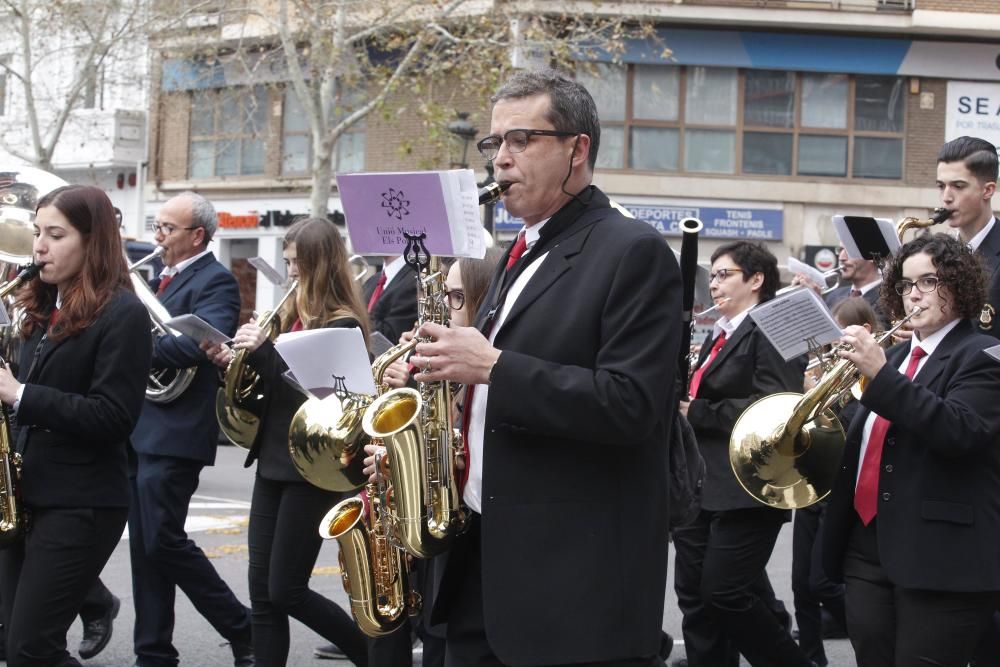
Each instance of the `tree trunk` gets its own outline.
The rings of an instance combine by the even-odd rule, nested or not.
[[[332,185],[332,168],[333,144],[326,139],[318,142],[314,138],[315,151],[312,172],[312,188],[310,208],[310,216],[325,218],[329,211],[329,201]]]

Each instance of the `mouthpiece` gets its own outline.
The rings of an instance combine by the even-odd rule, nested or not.
[[[954,211],[950,210],[946,208],[935,208],[931,217],[935,224],[941,223],[949,219],[952,215]]]
[[[510,182],[493,182],[480,189],[478,193],[478,200],[480,205],[486,205],[494,203],[500,199],[503,194],[510,186]]]

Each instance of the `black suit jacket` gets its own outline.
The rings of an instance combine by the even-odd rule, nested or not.
[[[207,358],[194,339],[186,336],[160,336],[155,340],[153,361],[154,367],[169,368],[197,367],[197,372],[190,386],[178,399],[164,405],[145,401],[140,420],[132,439],[135,450],[140,453],[191,459],[210,465],[214,463],[218,436],[218,425],[215,410],[218,376],[216,368]],[[173,316],[190,313],[195,314],[226,335],[234,336],[237,326],[240,304],[238,284],[230,272],[218,262],[212,254],[208,254],[176,275],[159,299]]]
[[[989,329],[983,328],[978,318],[974,318],[973,322],[977,330],[995,337],[1000,338],[1000,220],[995,219],[994,226],[984,239],[977,251],[984,261],[987,275],[987,303],[994,308],[993,320]]]
[[[56,342],[44,337],[40,327],[22,348],[21,381],[26,384],[16,415],[18,427],[17,449],[23,456],[22,492],[25,504],[36,507],[128,507],[127,441],[138,419],[144,397],[151,356],[151,330],[147,311],[132,291],[119,288],[92,325],[78,335]]]
[[[249,467],[258,459],[258,474],[266,479],[289,482],[306,482],[293,464],[289,452],[289,429],[292,419],[299,408],[306,401],[306,396],[282,377],[289,368],[268,339],[249,356],[249,363],[260,376],[265,391],[262,406],[262,423],[245,461],[244,467]],[[356,328],[360,324],[353,318],[338,318],[327,323],[326,328]]]
[[[760,398],[778,392],[802,392],[806,360],[804,356],[786,363],[748,315],[738,326],[701,377],[697,398],[691,401],[688,412],[688,419],[695,432],[706,466],[706,476],[703,489],[702,508],[714,511],[767,507],[747,493],[739,484],[730,464],[729,443],[732,430],[743,411]],[[702,346],[700,364],[709,354],[713,341],[710,336]]]
[[[417,283],[415,271],[409,265],[405,265],[387,284],[369,315],[373,331],[378,331],[388,339],[392,344],[396,344],[403,333],[412,329],[417,321]],[[376,288],[379,277],[378,272],[366,281],[363,292],[365,306]]]
[[[482,503],[482,573],[485,622],[490,645],[506,665],[543,665],[656,654],[659,645],[667,566],[668,441],[676,403],[674,388],[681,323],[680,268],[662,237],[645,223],[624,218],[595,187],[580,194],[587,204],[572,202],[550,219],[534,252],[543,259],[496,334],[495,344],[502,352],[492,374],[485,414]],[[500,262],[485,303],[493,305],[505,262]],[[480,310],[480,327],[489,307]]]
[[[832,578],[842,581],[844,556],[852,527],[858,519],[853,504],[864,423],[872,411],[892,421],[884,444],[879,483],[878,515],[875,519],[882,567],[895,585],[906,588],[942,591],[1000,591],[1000,419],[1000,364],[981,351],[996,342],[994,338],[975,333],[972,324],[964,320],[947,335],[911,382],[897,369],[910,351],[909,342],[890,348],[885,365],[867,387],[861,399],[862,406],[848,431],[843,464],[829,503],[824,530],[824,567]]]

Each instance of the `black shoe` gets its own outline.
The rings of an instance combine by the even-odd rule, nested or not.
[[[83,635],[77,651],[82,659],[90,659],[99,654],[107,645],[111,639],[113,628],[113,621],[118,615],[120,608],[120,599],[112,595],[112,604],[101,617],[84,622]]]
[[[234,658],[234,667],[254,667],[255,663],[255,657],[252,643],[239,641],[231,641],[230,645]]]
[[[320,659],[331,659],[342,660],[347,658],[346,654],[336,645],[331,643],[327,645],[318,647],[314,649],[314,657]]]
[[[680,658],[673,661],[672,667],[688,667],[688,660],[685,658]]]

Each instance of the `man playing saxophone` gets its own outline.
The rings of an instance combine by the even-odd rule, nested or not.
[[[434,613],[447,619],[447,660],[453,665],[662,665],[659,655],[667,553],[667,447],[676,399],[673,395],[681,324],[680,272],[673,254],[652,227],[626,219],[591,182],[601,135],[595,102],[583,86],[554,71],[516,73],[495,95],[490,135],[477,144],[482,155],[494,163],[498,182],[511,183],[502,200],[510,213],[525,220],[525,230],[494,273],[485,304],[472,328],[424,324],[418,335],[433,339],[419,344],[412,359],[418,382],[451,380],[473,385],[465,407],[469,458],[463,496],[471,514],[469,529],[452,547]]]
[[[198,546],[186,535],[184,524],[190,499],[197,487],[201,467],[213,464],[219,432],[214,409],[217,386],[216,368],[192,338],[166,335],[155,339],[153,366],[181,369],[198,368],[190,387],[170,403],[155,403],[147,399],[132,439],[134,449],[130,474],[132,499],[128,523],[136,615],[134,640],[138,666],[147,667],[172,667],[178,663],[178,654],[172,643],[175,589],[179,586],[202,615],[231,643],[236,665],[253,665],[250,610],[240,603]],[[217,216],[211,203],[195,193],[184,193],[165,202],[156,215],[156,243],[163,247],[164,271],[154,285],[159,299],[172,315],[193,313],[227,335],[234,335],[239,313],[239,290],[235,278],[216,259],[207,247],[217,228]]]

